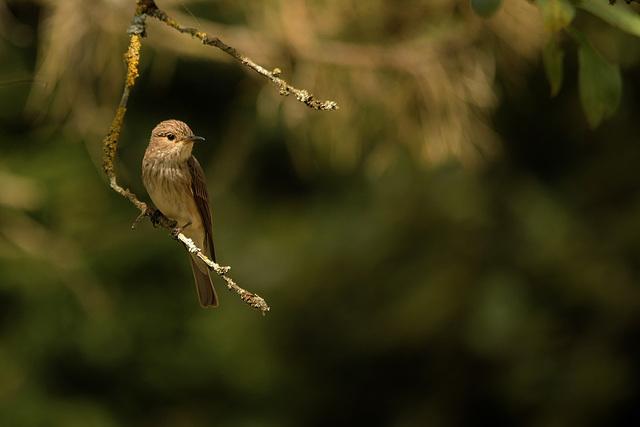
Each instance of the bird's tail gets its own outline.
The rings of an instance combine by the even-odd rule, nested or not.
[[[196,284],[200,305],[203,307],[214,307],[218,306],[218,299],[210,277],[209,270],[205,263],[194,254],[189,254],[189,256]]]

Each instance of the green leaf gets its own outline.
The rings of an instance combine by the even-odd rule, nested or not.
[[[586,37],[572,27],[570,32],[580,44],[578,55],[579,64],[578,77],[579,93],[582,106],[591,128],[596,128],[604,118],[611,116],[618,107],[622,92],[622,79],[619,67],[608,64],[593,48]]]
[[[551,88],[551,97],[555,97],[562,86],[564,70],[563,65],[564,53],[557,43],[555,39],[551,39],[544,48],[543,55],[543,60],[545,72]]]
[[[583,9],[602,19],[612,25],[630,34],[640,37],[640,17],[637,13],[633,12],[631,8],[622,2],[618,2],[615,6],[611,6],[607,2],[599,0],[584,0],[578,5]]]
[[[575,9],[572,3],[567,0],[536,0],[536,3],[541,12],[547,31],[552,32],[558,31],[568,26],[572,21],[575,16]]]

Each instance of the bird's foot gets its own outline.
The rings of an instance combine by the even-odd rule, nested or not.
[[[184,226],[180,227],[176,227],[172,229],[171,234],[176,240],[178,239],[178,235],[182,233],[184,229],[191,225],[192,224],[191,221],[188,221]]]
[[[163,225],[162,224],[163,214],[157,209],[147,209],[147,211],[145,211],[144,215],[149,216],[151,222],[154,227],[156,228]]]

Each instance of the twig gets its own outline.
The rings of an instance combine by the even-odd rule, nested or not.
[[[194,253],[221,277],[227,282],[228,289],[237,293],[245,303],[261,311],[264,314],[271,309],[263,298],[240,287],[229,277],[225,274],[230,270],[230,266],[221,266],[207,258],[202,252],[202,250],[195,245],[192,240],[188,238],[183,234],[179,233],[176,238],[182,242],[189,251],[189,252]]]
[[[132,226],[133,230],[142,218],[149,217],[154,226],[161,226],[172,231],[177,226],[176,222],[165,217],[159,210],[149,207],[146,203],[139,201],[135,194],[128,189],[122,188],[117,182],[117,175],[114,168],[114,160],[130,93],[139,74],[141,39],[146,36],[146,15],[157,17],[155,14],[166,16],[155,4],[154,0],[137,0],[137,7],[130,26],[127,31],[130,38],[129,46],[124,56],[127,67],[127,72],[122,97],[109,131],[103,142],[104,157],[103,162],[103,169],[107,176],[111,187],[138,208],[141,212]],[[231,267],[220,265],[208,259],[202,250],[180,232],[177,237],[190,252],[194,253],[222,278],[226,281],[229,289],[237,293],[244,302],[261,311],[263,315],[270,309],[265,300],[257,295],[245,290],[237,285],[231,278],[226,275]],[[254,69],[257,67],[262,68],[247,59],[247,65]],[[310,94],[305,104],[312,106],[310,103],[316,102]],[[274,74],[263,69],[268,77],[273,80]],[[283,82],[299,98],[296,91],[301,92]],[[232,47],[226,47],[241,57]],[[330,108],[312,107],[319,109],[332,109]]]
[[[130,43],[125,56],[125,61],[127,65],[127,73],[122,97],[115,116],[109,131],[103,142],[104,157],[103,162],[103,169],[109,179],[110,187],[127,199],[143,212],[148,209],[146,204],[139,201],[135,195],[127,189],[126,190],[117,184],[117,176],[115,172],[113,162],[115,155],[122,125],[130,92],[139,74],[138,70],[141,44],[140,39],[145,36],[145,23],[146,15],[141,13],[140,7],[138,7],[127,32],[130,37]]]
[[[195,28],[187,27],[181,25],[166,13],[158,8],[153,0],[142,0],[146,13],[182,33],[189,34],[193,37],[201,40],[203,44],[216,47],[248,67],[267,78],[278,87],[281,95],[286,96],[294,94],[297,100],[314,109],[319,110],[331,111],[339,109],[337,102],[328,100],[324,101],[315,99],[314,95],[303,89],[297,89],[279,77],[281,70],[276,67],[272,72],[259,65],[246,56],[242,55],[234,48],[222,42],[219,38],[208,35],[206,33]]]

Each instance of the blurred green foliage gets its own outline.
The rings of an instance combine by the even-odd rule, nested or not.
[[[132,7],[127,1],[94,2],[104,9],[94,22],[113,22],[113,37],[102,28],[87,32],[88,41],[102,40],[106,45],[71,48],[70,66],[47,75],[44,71],[50,40],[53,4],[77,10],[79,3],[69,2],[7,2],[0,9],[13,31],[0,38],[3,67],[0,76],[0,362],[0,426],[414,426],[499,425],[512,426],[619,425],[639,420],[640,230],[640,125],[635,119],[640,92],[634,77],[640,70],[637,40],[578,10],[574,23],[620,65],[625,88],[618,112],[592,132],[581,111],[577,85],[578,53],[567,49],[565,84],[552,101],[540,55],[546,42],[540,16],[523,40],[503,40],[515,15],[527,2],[505,1],[493,19],[479,24],[467,1],[403,2],[406,14],[392,2],[346,2],[335,12],[336,2],[260,2],[186,3],[196,18],[222,21],[229,45],[248,36],[245,28],[260,28],[265,39],[291,36],[291,16],[320,13],[316,29],[333,50],[332,37],[344,43],[368,43],[360,65],[322,62],[323,42],[308,44],[306,57],[292,45],[265,56],[298,86],[340,103],[340,112],[314,113],[292,99],[278,99],[276,89],[235,64],[211,61],[216,55],[184,37],[152,24],[143,46],[143,73],[133,90],[116,161],[120,184],[148,200],[138,176],[150,129],[164,118],[184,119],[208,141],[194,150],[208,175],[218,257],[238,284],[264,297],[273,309],[264,318],[221,288],[219,309],[200,309],[183,247],[145,221],[129,230],[139,212],[110,189],[100,169],[101,141],[115,112],[124,70],[121,60]],[[437,46],[450,28],[465,28],[474,33],[472,62],[444,55],[425,65],[427,74],[413,74],[374,61],[380,40],[394,40],[409,53],[415,46],[403,41],[420,36]],[[483,146],[478,152],[461,142],[467,140]],[[174,4],[177,17],[185,5]]]

